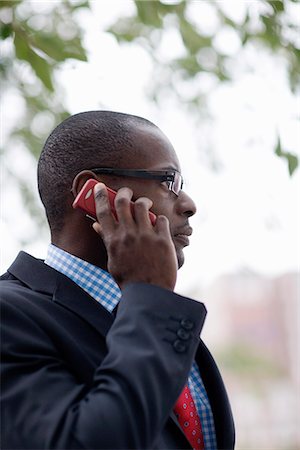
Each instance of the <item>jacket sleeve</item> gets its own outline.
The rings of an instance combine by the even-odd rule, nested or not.
[[[8,290],[2,293],[3,303],[2,317],[4,322],[2,339],[3,353],[2,359],[3,379],[2,389],[3,415],[3,449],[149,449],[153,447],[186,381],[199,341],[199,337],[206,313],[204,305],[161,288],[144,284],[131,284],[125,288],[115,320],[107,336],[108,353],[95,372],[92,388],[78,382],[62,357],[63,352],[59,351],[51,337],[29,314],[17,307],[10,298],[13,294]]]

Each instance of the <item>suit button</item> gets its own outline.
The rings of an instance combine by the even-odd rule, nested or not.
[[[179,328],[177,332],[177,336],[181,339],[184,340],[188,340],[190,337],[190,332],[189,332],[183,328]]]
[[[181,353],[185,352],[187,348],[186,344],[180,340],[175,340],[173,344],[173,348],[174,348],[176,352]]]
[[[186,330],[192,330],[194,328],[194,324],[191,320],[187,319],[182,319],[180,323],[181,326]]]

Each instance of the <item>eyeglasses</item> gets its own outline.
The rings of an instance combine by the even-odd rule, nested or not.
[[[92,168],[90,170],[97,174],[97,173],[102,174],[130,177],[146,179],[158,180],[162,182],[165,181],[167,182],[168,189],[178,196],[183,186],[183,180],[182,175],[178,172],[174,170],[163,170],[151,171],[140,169],[134,170],[128,169],[102,168]]]

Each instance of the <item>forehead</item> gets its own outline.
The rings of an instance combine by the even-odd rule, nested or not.
[[[130,168],[151,169],[158,169],[171,168],[180,171],[180,166],[178,158],[172,145],[168,139],[161,130],[153,126],[143,125],[139,125],[134,128],[132,133],[133,139],[133,147],[128,153],[128,157],[127,164],[130,164]]]

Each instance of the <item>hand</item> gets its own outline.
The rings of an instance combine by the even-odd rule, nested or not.
[[[93,225],[94,230],[101,236],[107,249],[108,259],[108,270],[122,289],[129,282],[141,282],[153,284],[171,290],[175,287],[178,266],[175,249],[170,232],[168,219],[164,216],[158,216],[154,227],[151,223],[148,213],[153,201],[144,197],[137,199],[134,204],[134,218],[130,208],[130,203],[133,193],[129,188],[121,188],[117,193],[115,200],[115,207],[118,219],[117,221],[111,211],[106,188],[102,182],[94,187],[97,221]]]

